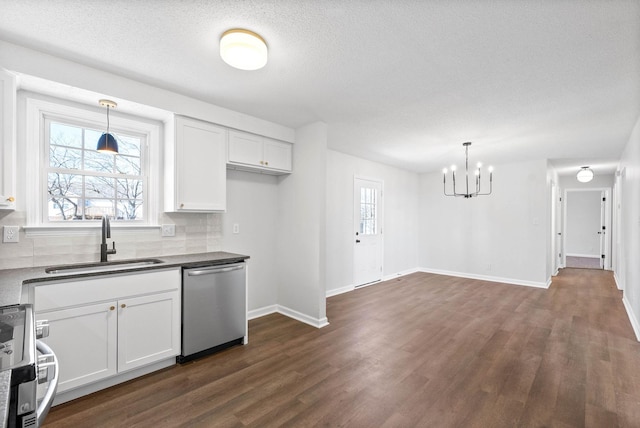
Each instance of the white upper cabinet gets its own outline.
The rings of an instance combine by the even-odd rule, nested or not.
[[[229,131],[228,154],[227,166],[230,168],[242,169],[271,174],[285,174],[292,172],[292,144],[285,142],[274,140],[257,135],[238,131]]]
[[[182,116],[175,116],[175,140],[167,142],[165,154],[165,211],[172,212],[218,212],[226,210],[226,167],[227,129],[210,123]]]
[[[0,210],[11,210],[15,209],[16,142],[16,84],[15,77],[10,73],[0,68],[0,169]]]

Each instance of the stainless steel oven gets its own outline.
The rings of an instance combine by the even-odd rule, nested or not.
[[[0,379],[7,380],[8,390],[4,392],[4,400],[0,400],[0,412],[5,418],[2,425],[11,428],[39,427],[42,423],[52,404],[57,387],[58,364],[54,353],[47,345],[36,339],[48,336],[48,326],[46,322],[35,324],[33,309],[30,304],[0,307]]]

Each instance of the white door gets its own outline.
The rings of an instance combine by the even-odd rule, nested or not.
[[[607,216],[608,200],[608,195],[606,191],[601,191],[601,230],[597,232],[600,234],[600,252],[601,256],[600,263],[600,268],[605,269],[610,266],[609,259],[610,255],[609,246],[609,236],[608,238],[609,231],[609,227],[607,226],[608,220]]]
[[[565,266],[564,250],[563,245],[563,229],[562,225],[563,213],[563,207],[562,198],[559,196],[560,192],[556,196],[556,247],[557,257],[556,270]]]
[[[383,244],[382,231],[383,183],[377,180],[365,179],[355,177],[354,183],[354,283],[356,287],[382,280],[382,264]]]
[[[557,275],[559,267],[562,267],[562,254],[561,241],[562,243],[561,234],[562,236],[561,227],[561,222],[562,210],[561,212],[562,201],[559,195],[559,187],[555,184],[552,187],[551,221],[552,241],[551,264],[552,262],[553,275]]]

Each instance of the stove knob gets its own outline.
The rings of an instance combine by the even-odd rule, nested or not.
[[[39,339],[45,338],[49,336],[49,324],[48,320],[40,320],[36,321],[36,338]]]
[[[12,348],[12,344],[10,343],[4,343],[0,344],[0,352],[10,355],[13,353]]]

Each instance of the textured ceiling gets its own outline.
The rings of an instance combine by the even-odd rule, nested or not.
[[[565,171],[584,164],[594,165],[596,172],[612,172],[640,114],[640,0],[480,0],[384,1],[270,0],[99,1],[77,0],[0,0],[0,39],[99,68],[294,128],[315,121],[327,122],[330,148],[418,172],[433,171],[463,159],[462,141],[473,141],[470,158],[494,164],[546,157]],[[232,69],[220,60],[217,40],[227,28],[245,27],[262,35],[269,45],[270,61],[264,69],[251,72]]]

